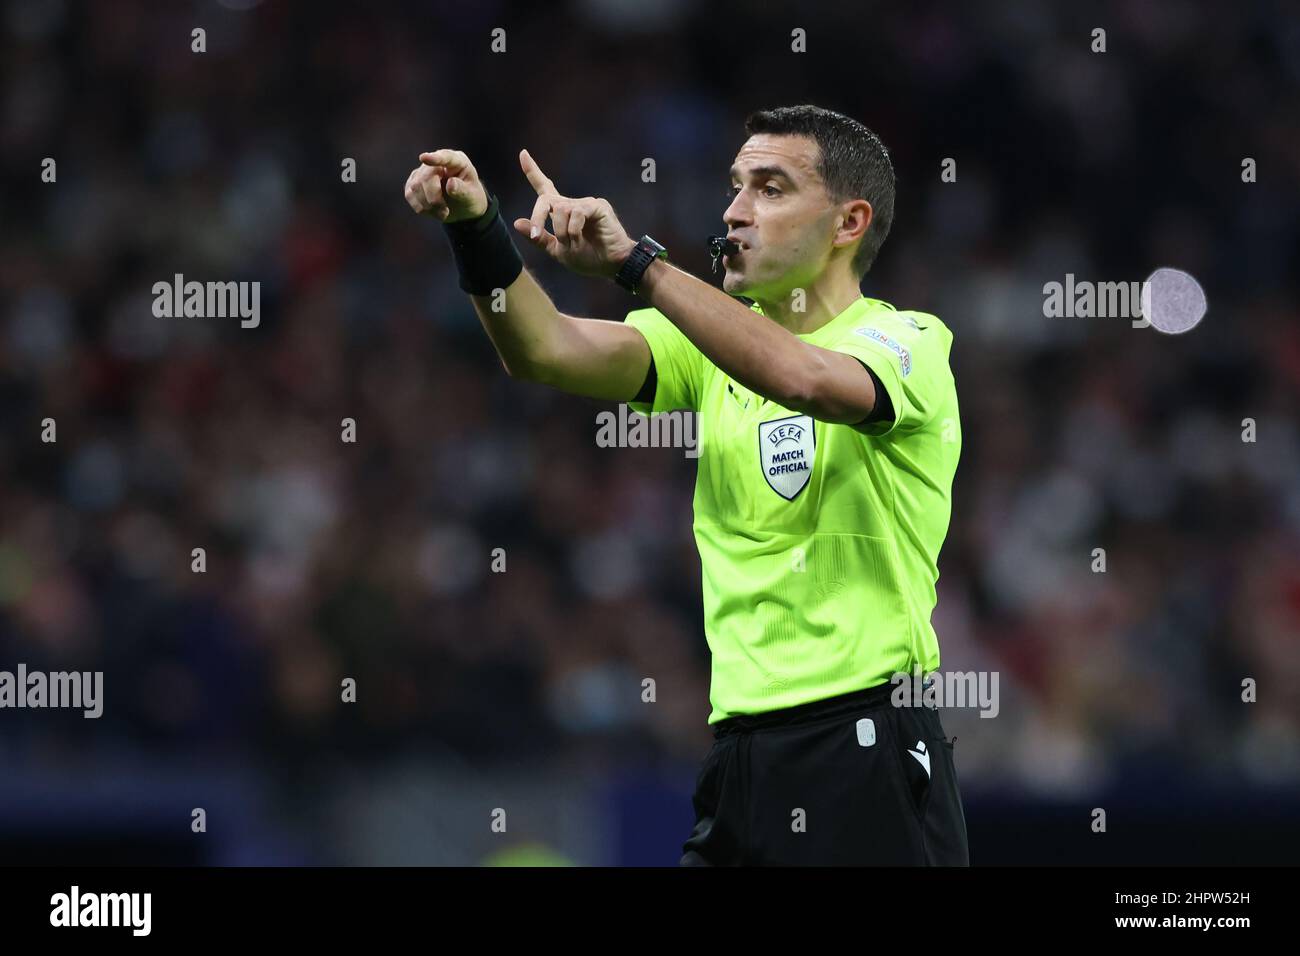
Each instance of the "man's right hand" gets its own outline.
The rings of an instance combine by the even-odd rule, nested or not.
[[[461,151],[445,148],[430,152],[421,153],[419,157],[421,164],[408,177],[405,190],[406,199],[416,213],[432,215],[445,223],[477,218],[485,212],[489,204],[486,191],[467,155]]]

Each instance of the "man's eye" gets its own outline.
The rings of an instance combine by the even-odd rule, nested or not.
[[[780,190],[776,187],[768,185],[764,189],[765,194],[771,194],[780,195]]]

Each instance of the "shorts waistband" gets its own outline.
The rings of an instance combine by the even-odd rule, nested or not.
[[[753,714],[735,715],[724,719],[713,725],[714,738],[718,739],[733,734],[798,724],[883,703],[888,701],[895,685],[887,681],[881,684],[853,692],[789,707]]]

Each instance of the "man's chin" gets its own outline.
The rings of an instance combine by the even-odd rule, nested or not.
[[[724,277],[722,285],[723,290],[731,295],[745,295],[748,285],[744,275],[729,269]]]

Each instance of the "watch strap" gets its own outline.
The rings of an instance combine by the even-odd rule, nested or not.
[[[635,294],[638,285],[645,271],[656,258],[667,258],[667,249],[647,235],[643,235],[626,259],[614,279],[621,287]]]

